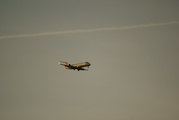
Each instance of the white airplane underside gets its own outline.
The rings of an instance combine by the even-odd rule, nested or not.
[[[65,67],[66,69],[75,70],[77,69],[78,71],[81,70],[86,70],[87,71],[88,70],[90,65],[92,65],[88,62],[84,62],[75,64],[68,64],[68,63],[64,61],[60,61],[57,63]],[[87,67],[87,69],[82,68],[84,67]]]

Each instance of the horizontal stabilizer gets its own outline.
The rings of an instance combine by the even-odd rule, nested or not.
[[[61,65],[68,65],[68,63],[64,61],[59,61],[58,64]]]

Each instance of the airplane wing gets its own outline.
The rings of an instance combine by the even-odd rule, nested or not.
[[[88,71],[88,69],[86,69],[82,68],[84,67],[77,67],[79,68],[75,68],[79,71],[79,70]]]

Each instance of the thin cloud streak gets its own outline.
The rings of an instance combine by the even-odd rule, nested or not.
[[[145,24],[135,25],[120,27],[111,27],[105,28],[89,29],[73,30],[62,31],[50,32],[39,33],[29,34],[22,34],[14,35],[0,36],[0,39],[4,39],[17,38],[21,38],[34,37],[43,36],[56,35],[67,34],[82,33],[96,32],[107,31],[115,31],[120,30],[135,29],[140,28],[153,27],[162,26],[171,25],[175,25],[179,24],[179,21],[173,21],[169,22],[161,23],[157,23]]]

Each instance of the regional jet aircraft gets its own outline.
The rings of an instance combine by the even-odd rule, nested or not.
[[[58,64],[62,65],[67,69],[73,70],[77,69],[78,71],[81,70],[86,70],[87,72],[88,69],[84,69],[83,67],[88,67],[89,68],[90,64],[91,65],[89,62],[85,62],[74,64],[70,65],[72,64],[69,64],[65,61],[59,61]]]

